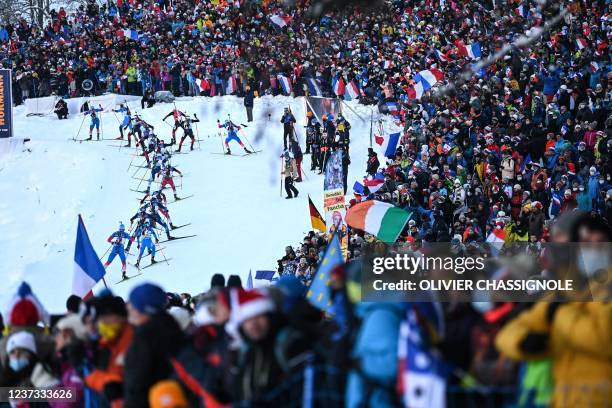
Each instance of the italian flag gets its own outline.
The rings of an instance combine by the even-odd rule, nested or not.
[[[347,224],[353,228],[363,230],[370,234],[375,235],[378,239],[387,243],[394,243],[410,218],[410,213],[396,207],[391,204],[374,200],[370,200],[355,205],[347,210],[346,219]]]

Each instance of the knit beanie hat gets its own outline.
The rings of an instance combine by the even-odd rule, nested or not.
[[[11,335],[8,339],[6,346],[6,351],[9,355],[14,349],[24,349],[29,351],[36,355],[37,353],[37,349],[34,336],[30,333],[26,331],[20,331]]]
[[[152,315],[157,313],[165,309],[167,302],[166,294],[163,289],[156,285],[148,283],[144,283],[134,288],[129,295],[129,301],[135,309],[142,313]]]

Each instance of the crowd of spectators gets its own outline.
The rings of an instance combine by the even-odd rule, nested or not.
[[[542,7],[535,2],[500,4],[494,10],[492,2],[434,2],[422,4],[406,1],[383,2],[371,10],[347,5],[340,11],[330,11],[317,18],[307,18],[310,1],[298,1],[292,9],[282,10],[278,1],[244,2],[211,1],[204,2],[160,0],[156,3],[122,2],[99,5],[92,0],[70,15],[62,8],[52,13],[44,28],[23,20],[0,27],[0,64],[14,70],[16,100],[55,93],[61,97],[108,92],[141,95],[146,89],[171,91],[176,95],[224,95],[231,75],[237,81],[236,93],[241,94],[248,82],[258,95],[284,92],[276,77],[279,73],[290,79],[294,96],[308,92],[304,78],[316,79],[324,95],[333,95],[332,80],[342,74],[345,83],[352,81],[358,86],[364,102],[374,102],[392,98],[407,102],[413,74],[436,63],[450,80],[473,61],[465,54],[463,46],[478,42],[484,57],[525,33],[530,27],[540,27],[560,10],[552,6]],[[607,74],[607,5],[594,2],[588,9],[575,3],[561,22],[526,49],[517,50],[478,74],[486,78],[496,78],[495,86],[509,89],[512,102],[520,96],[528,85],[530,92],[520,103],[527,105],[534,90],[550,99],[564,82],[570,82],[569,95],[576,87],[583,92],[590,87],[595,103],[597,83]],[[286,26],[280,27],[271,20],[272,15],[291,17]],[[91,80],[92,90],[83,90],[84,80]],[[592,62],[598,63],[599,70],[592,72]],[[205,79],[205,85],[199,86],[195,79]]]
[[[207,290],[196,295],[166,292],[157,285],[146,283],[136,284],[125,301],[107,290],[85,300],[72,295],[66,302],[66,314],[50,316],[27,283],[23,283],[6,311],[0,346],[0,387],[31,387],[48,390],[70,390],[73,400],[49,402],[50,407],[95,407],[102,406],[149,407],[293,406],[296,401],[317,406],[355,406],[397,407],[421,400],[421,393],[395,387],[406,375],[400,352],[403,337],[401,326],[413,313],[426,335],[422,335],[428,351],[444,362],[444,370],[437,373],[447,387],[422,389],[428,396],[437,393],[451,406],[466,404],[505,406],[607,406],[611,396],[609,342],[612,335],[610,302],[574,300],[575,291],[565,293],[559,298],[523,303],[485,301],[436,303],[360,302],[360,254],[355,252],[375,240],[358,232],[351,241],[354,260],[329,274],[330,309],[325,313],[309,302],[307,283],[300,277],[301,261],[294,272],[289,269],[296,258],[307,252],[305,268],[315,266],[326,251],[327,239],[321,234],[309,233],[299,250],[287,249],[280,277],[270,286],[257,289],[243,288],[240,277],[214,274]],[[560,216],[552,226],[551,242],[561,244],[572,242],[610,245],[612,229],[599,218],[577,212]],[[609,281],[596,279],[590,283],[590,291],[609,291]],[[567,267],[567,257],[549,260],[548,270]],[[583,266],[579,273],[594,277],[594,272]],[[202,283],[192,282],[196,293]],[[610,257],[604,250],[596,258]],[[609,272],[609,261],[602,266]]]

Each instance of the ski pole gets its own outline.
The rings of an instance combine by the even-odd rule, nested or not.
[[[304,168],[302,168],[303,160],[300,164],[301,172],[304,177],[304,178],[307,182],[309,180],[307,174],[307,170],[306,172]]]
[[[118,118],[115,111],[111,109],[112,113],[113,111],[114,116],[119,124],[121,125],[121,122]]]
[[[196,137],[198,144],[198,149],[202,150],[201,149],[201,145],[200,142],[199,133],[198,129],[197,122],[195,122],[196,133]]]
[[[140,170],[145,169],[149,169],[147,168],[149,167],[145,166],[146,160],[142,160],[144,161],[139,165],[133,165],[138,168],[137,169],[135,173],[131,176],[133,177],[136,176],[136,175]]]
[[[137,187],[136,186],[136,190],[139,190],[139,188],[141,184],[144,179],[145,178],[142,178],[139,183]],[[151,179],[151,177],[148,178]]]
[[[159,252],[160,252],[164,260],[167,264],[169,267],[169,263],[168,260],[165,255],[162,248],[159,248]]]
[[[142,166],[138,168],[137,168],[133,175],[132,174],[132,178],[138,178],[137,174],[142,170]]]
[[[132,239],[132,232],[134,228],[134,224],[132,223],[130,226],[130,227],[128,231],[129,236],[130,234],[130,239],[128,240],[128,245],[132,245],[130,244],[129,243]],[[126,252],[129,254],[129,251]]]
[[[247,142],[253,153],[255,152],[255,150],[251,144],[244,131],[242,131],[244,137]]]
[[[132,158],[130,162],[127,170],[125,171],[129,171],[130,167],[131,168],[133,161],[135,157],[136,156],[132,156]]]
[[[78,138],[83,125],[86,118],[86,115],[84,115],[83,119],[80,126],[76,136],[73,139],[73,141],[76,141]]]
[[[222,146],[221,154],[225,153],[224,145],[223,142],[223,138],[220,130],[217,134],[219,137],[220,142]]]
[[[106,255],[111,248],[112,248],[112,244],[111,244],[104,253],[99,259],[101,262],[102,260]]]
[[[280,181],[280,196],[282,199],[282,193],[283,175],[283,157],[281,156],[281,164]]]
[[[299,145],[299,138],[297,133],[295,129],[296,128],[292,126],[292,129],[295,136],[295,138]]]

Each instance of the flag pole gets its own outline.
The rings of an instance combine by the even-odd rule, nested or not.
[[[78,217],[78,222],[79,224],[83,224],[83,228],[84,228],[86,234],[86,229],[84,225],[83,218],[82,220],[82,216],[79,212]],[[102,276],[102,280],[104,284],[106,289],[108,289],[108,286],[104,278],[104,276]],[[101,257],[100,260],[101,262]],[[90,291],[91,293],[91,288]],[[106,269],[105,267],[104,269]],[[110,250],[110,247],[109,248]],[[108,250],[107,251],[108,253]],[[104,255],[103,256],[104,258]]]
[[[365,123],[366,122],[361,115],[360,115],[352,108],[343,100],[339,98],[336,99],[339,99],[341,101],[341,105],[343,105],[345,106],[354,114],[363,122]]]
[[[370,138],[370,149],[373,145],[372,146],[373,128],[373,108],[371,108],[370,128],[370,132],[369,136]]]

